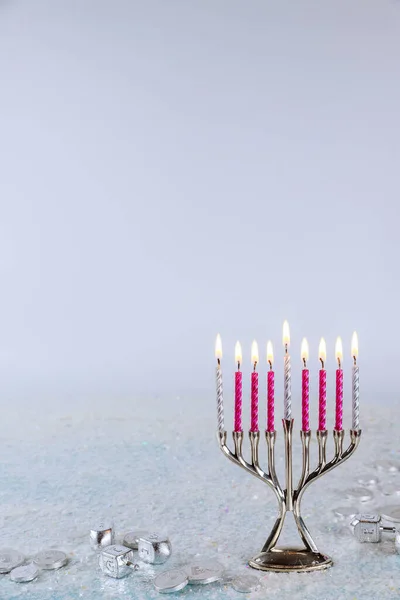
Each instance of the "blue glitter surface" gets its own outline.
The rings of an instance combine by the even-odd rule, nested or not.
[[[124,599],[150,600],[163,598],[154,589],[151,579],[162,570],[187,564],[194,558],[213,558],[225,566],[226,574],[223,582],[199,587],[190,586],[171,597],[202,598],[209,600],[251,598],[322,600],[349,600],[398,598],[400,594],[400,558],[390,540],[379,544],[359,544],[352,537],[345,523],[334,517],[333,508],[356,502],[345,499],[346,489],[355,486],[357,472],[376,474],[373,464],[377,458],[400,459],[395,429],[390,420],[390,409],[377,421],[371,408],[363,407],[363,436],[359,449],[349,461],[313,485],[304,497],[304,517],[319,548],[334,558],[335,567],[323,572],[288,575],[256,572],[246,567],[246,561],[261,549],[276,514],[275,499],[266,486],[227,460],[219,450],[216,440],[214,414],[202,413],[195,420],[179,415],[170,417],[167,403],[156,400],[141,409],[139,403],[125,402],[85,410],[81,407],[65,410],[50,408],[39,415],[32,409],[3,415],[0,485],[1,546],[15,548],[29,557],[39,550],[53,548],[67,552],[70,559],[68,566],[58,571],[42,572],[36,581],[25,584],[12,583],[8,575],[0,576],[0,600],[31,600]],[[107,579],[98,569],[95,553],[89,548],[88,537],[89,526],[104,517],[113,519],[118,541],[134,526],[167,532],[173,545],[173,555],[168,563],[156,567],[143,565],[139,571],[122,580]],[[261,576],[261,589],[250,594],[239,594],[228,583],[232,576],[248,572]],[[384,496],[378,486],[372,501],[359,505],[360,511],[370,512],[385,504],[400,502],[393,497]],[[299,544],[295,528],[289,518],[284,542]],[[301,458],[299,436],[295,433],[294,459],[296,476],[299,472]],[[278,472],[282,473],[283,461],[282,435],[278,430],[277,449]],[[377,473],[381,483],[400,482],[400,474]],[[317,445],[314,439],[311,450],[316,458]],[[262,448],[261,463],[266,459]]]

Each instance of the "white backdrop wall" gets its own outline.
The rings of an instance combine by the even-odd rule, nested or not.
[[[334,338],[340,333],[348,351],[353,328],[359,331],[363,397],[395,403],[400,355],[399,211],[400,105],[400,3],[387,0],[289,1],[224,1],[40,0],[0,1],[0,278],[0,393],[4,400],[16,397],[155,396],[190,398],[212,402],[215,333],[222,333],[226,374],[232,366],[235,339],[242,340],[248,369],[251,339],[259,339],[263,370],[266,340],[271,336],[279,357],[282,321],[287,318],[291,324],[293,361],[300,370],[300,340],[308,335],[313,366],[316,370],[319,336],[327,337],[329,369],[334,369]]]

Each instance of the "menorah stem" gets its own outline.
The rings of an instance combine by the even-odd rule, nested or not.
[[[285,518],[286,514],[284,501],[283,503],[279,505],[280,512],[278,517],[275,522],[269,535],[261,551],[262,552],[267,552],[274,548],[280,535],[283,528]]]
[[[285,498],[286,502],[286,510],[291,511],[293,510],[293,484],[292,461],[292,439],[293,419],[283,419],[283,424],[285,444],[285,460],[286,482]]]

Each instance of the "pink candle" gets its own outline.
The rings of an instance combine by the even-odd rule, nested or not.
[[[308,432],[310,430],[309,423],[309,370],[307,369],[308,351],[308,344],[307,340],[303,337],[301,348],[301,355],[303,363],[302,378],[302,431]]]
[[[309,370],[305,368],[302,371],[302,430],[306,432],[310,430],[309,423]]]
[[[242,354],[241,346],[238,340],[235,346],[235,361],[237,364],[237,370],[235,374],[235,402],[234,425],[234,432],[242,432],[242,374],[241,370]]]
[[[258,426],[258,374],[256,370],[258,361],[258,346],[256,341],[254,340],[252,344],[251,354],[252,358],[253,369],[254,369],[251,375],[251,426],[250,431],[255,432],[259,431]]]
[[[324,367],[326,359],[326,344],[324,338],[321,338],[319,349],[319,359],[321,363],[321,368],[319,372],[319,425],[318,429],[321,431],[326,431],[326,371]]]
[[[254,432],[258,431],[258,373],[254,370],[251,375],[251,427],[250,431]]]
[[[238,432],[242,431],[242,373],[239,369],[235,374],[235,408],[234,431]]]
[[[267,375],[267,432],[275,432],[274,425],[274,382],[273,359],[273,349],[272,342],[268,340],[267,345],[267,360],[270,369]]]
[[[274,431],[274,372],[271,365],[271,369],[267,375],[267,431],[272,432]]]
[[[335,430],[343,430],[343,370],[340,368],[336,370],[336,411]]]
[[[343,354],[342,347],[342,342],[340,337],[338,337],[336,343],[335,353],[338,364],[338,368],[336,371],[336,409],[335,430],[339,431],[343,429],[343,371],[341,367],[341,363]]]
[[[319,374],[319,430],[326,430],[326,369],[320,369]]]

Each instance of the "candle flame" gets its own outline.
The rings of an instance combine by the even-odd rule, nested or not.
[[[285,320],[283,324],[283,344],[285,347],[289,347],[290,343],[290,332],[289,325],[287,320]]]
[[[237,341],[235,347],[235,362],[239,364],[239,366],[242,362],[242,350],[241,345],[239,341]]]
[[[251,350],[251,360],[254,365],[259,361],[258,345],[255,339],[252,343]]]
[[[352,357],[356,360],[358,356],[358,336],[356,331],[355,330],[352,336],[351,347],[351,351]]]
[[[217,360],[223,359],[222,358],[222,342],[220,334],[218,334],[216,339],[215,348],[215,356]]]
[[[323,365],[326,361],[326,343],[324,339],[325,338],[321,338],[319,346],[319,359]]]
[[[267,343],[267,361],[270,365],[271,369],[273,364],[274,359],[273,352],[273,346],[271,341],[269,340]]]
[[[303,338],[301,345],[301,357],[304,363],[305,363],[308,361],[309,353],[309,348],[308,343],[306,338]]]
[[[336,359],[340,369],[342,363],[343,355],[342,341],[340,337],[338,337],[336,341],[335,349],[335,353]]]

